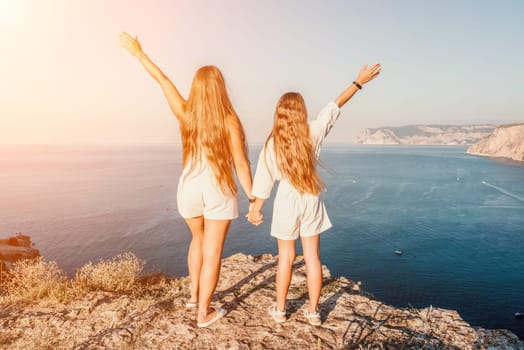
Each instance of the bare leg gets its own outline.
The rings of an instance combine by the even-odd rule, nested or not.
[[[220,270],[222,251],[231,220],[215,220],[205,219],[204,224],[204,232],[202,244],[202,254],[203,260],[200,274],[199,295],[198,301],[199,303],[199,308],[197,322],[206,322],[215,316],[216,311],[209,306],[218,281]]]
[[[191,291],[190,302],[198,302],[199,281],[202,264],[202,243],[204,232],[204,220],[202,216],[198,217],[185,219],[185,220],[192,234],[192,239],[189,247],[187,263],[191,282]]]
[[[292,266],[296,256],[295,245],[295,240],[285,240],[277,239],[278,245],[278,264],[276,278],[276,293],[277,309],[281,311],[285,310],[285,306],[288,290],[291,282],[292,274]]]
[[[304,257],[306,265],[307,277],[307,282],[309,297],[309,312],[316,312],[318,309],[318,305],[322,284],[322,268],[320,260],[320,235],[316,235],[311,237],[301,237]]]

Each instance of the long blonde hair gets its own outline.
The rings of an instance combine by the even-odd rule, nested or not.
[[[274,118],[274,125],[272,130],[265,143],[266,149],[269,141],[273,139],[274,150],[278,168],[283,176],[296,188],[299,193],[306,193],[317,195],[324,189],[323,183],[316,169],[316,160],[314,156],[309,127],[307,120],[307,112],[304,100],[300,93],[293,92],[287,92],[279,100],[276,107]]]
[[[240,132],[243,141],[246,154],[247,146],[242,125],[233,107],[226,90],[225,81],[219,69],[214,66],[204,66],[197,70],[194,76],[189,96],[185,106],[185,115],[180,124],[183,148],[183,167],[191,161],[191,171],[195,168],[204,154],[223,193],[236,194],[237,189],[231,165],[232,159],[232,149],[230,131],[231,126]]]

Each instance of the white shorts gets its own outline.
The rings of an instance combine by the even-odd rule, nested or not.
[[[271,236],[284,240],[294,240],[299,237],[307,237],[314,236],[323,232],[332,227],[331,223],[321,196],[317,196],[308,194],[299,194],[292,186],[284,180],[280,182],[274,202],[273,213],[271,228]]]
[[[201,216],[207,219],[222,220],[231,220],[238,217],[238,204],[236,195],[222,193],[214,176],[210,169],[206,169],[195,174],[185,175],[186,171],[180,176],[177,192],[177,204],[180,215],[184,218],[191,218]]]

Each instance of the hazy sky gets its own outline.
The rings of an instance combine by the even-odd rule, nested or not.
[[[311,117],[352,82],[363,63],[382,63],[383,73],[345,106],[329,142],[352,142],[357,133],[365,127],[396,126],[417,123],[447,124],[524,122],[524,1],[407,0],[325,1],[222,0],[218,1],[116,0],[0,0],[0,143],[179,143],[178,124],[171,115],[160,89],[135,59],[119,46],[118,33],[123,30],[138,36],[146,53],[158,64],[186,97],[195,69],[204,64],[216,64],[224,73],[232,101],[245,127],[250,144],[263,141],[270,130],[275,103],[282,93],[291,90],[303,92]]]

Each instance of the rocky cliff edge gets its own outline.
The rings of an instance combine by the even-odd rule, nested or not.
[[[254,257],[237,254],[223,260],[221,276],[214,303],[221,304],[229,313],[221,320],[207,329],[198,329],[195,321],[196,311],[184,308],[188,295],[189,279],[185,278],[172,279],[162,275],[144,277],[134,283],[133,287],[125,291],[111,292],[96,288],[69,298],[67,302],[48,297],[30,301],[6,302],[0,303],[0,348],[13,349],[399,349],[524,349],[523,344],[511,332],[503,330],[489,330],[471,327],[454,311],[430,307],[423,309],[399,309],[384,304],[361,292],[360,283],[343,278],[333,278],[324,266],[324,285],[320,302],[320,310],[323,323],[320,327],[310,326],[302,315],[307,299],[305,267],[302,257],[297,259],[287,305],[288,321],[277,325],[266,312],[274,299],[276,258],[270,255]]]

